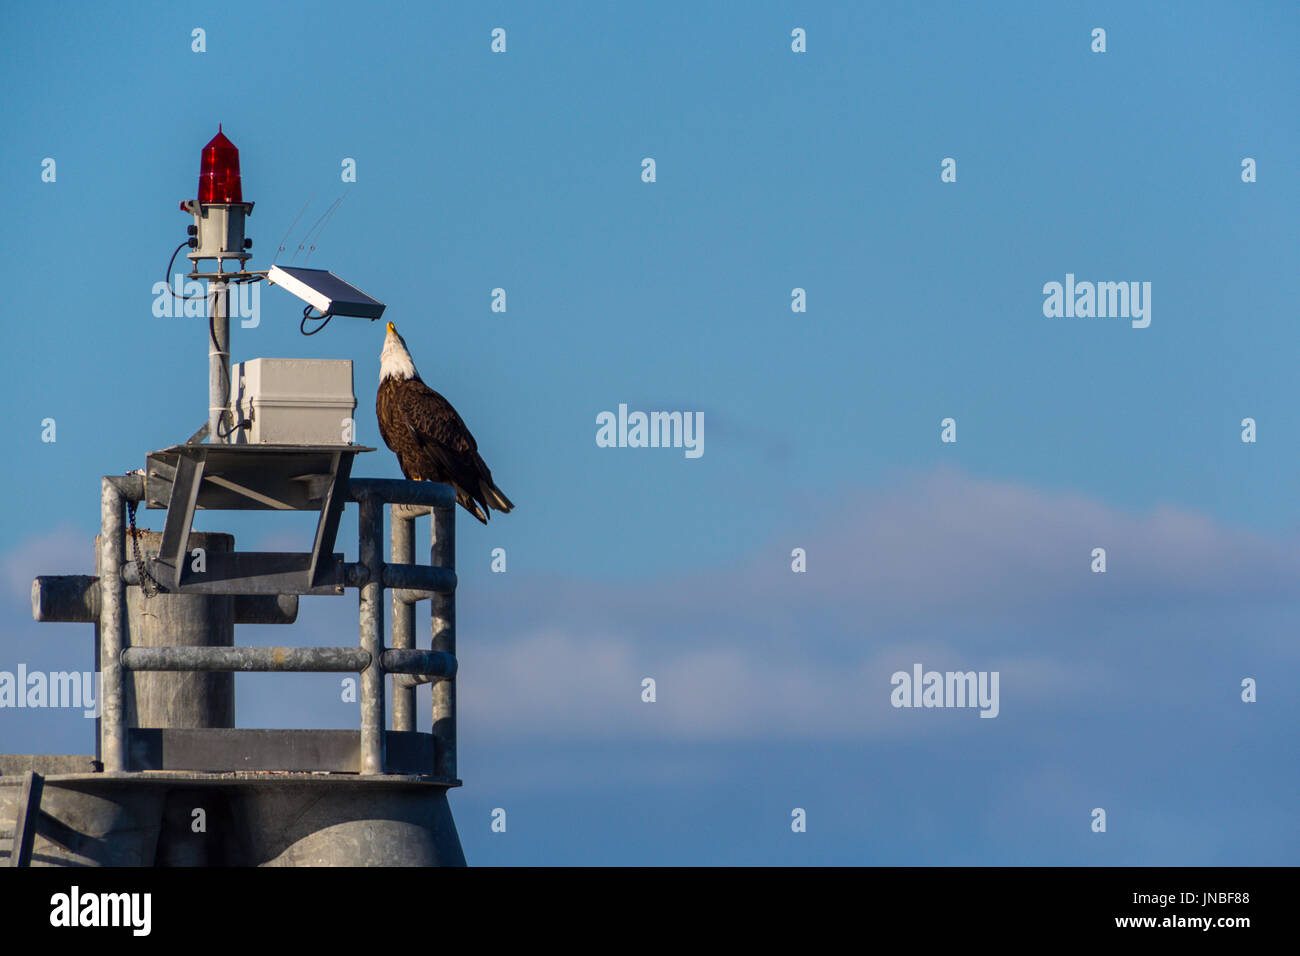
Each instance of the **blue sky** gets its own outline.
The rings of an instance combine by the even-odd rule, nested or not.
[[[1300,837],[1295,818],[1300,411],[1295,365],[1297,7],[1293,4],[960,4],[352,5],[143,5],[110,19],[90,5],[6,10],[0,44],[5,101],[0,169],[11,227],[0,233],[6,343],[0,357],[12,467],[3,470],[5,601],[0,668],[66,668],[89,627],[31,624],[24,595],[34,573],[87,570],[98,519],[98,476],[140,467],[147,451],[183,440],[206,418],[206,331],[199,320],[152,316],[153,288],[188,223],[176,203],[195,194],[199,151],[220,124],[239,148],[257,269],[344,195],[312,257],[386,303],[426,380],[455,403],[516,510],[485,527],[461,521],[462,790],[451,797],[471,863],[1297,863]],[[382,326],[341,318],[314,338],[299,336],[296,299],[263,289],[261,325],[233,331],[233,355],[353,359],[360,440],[381,450],[357,460],[359,474],[398,477],[372,416]],[[239,722],[246,726],[356,726],[332,679],[240,677]],[[938,669],[1001,670],[1001,715],[891,709],[889,675],[918,661]],[[596,447],[595,415],[618,407],[704,412],[706,453]],[[1152,283],[1152,323],[1044,317],[1042,286],[1065,278]],[[0,711],[0,750],[88,750],[86,722],[67,714]],[[304,601],[301,625],[240,636],[248,642],[350,643],[352,597]],[[306,516],[201,515],[198,528],[233,531],[242,547],[272,547],[310,534]],[[1094,806],[1109,808],[1108,833],[1088,831]],[[808,809],[808,833],[790,833],[790,808]],[[1089,552],[1107,547],[1108,573],[1089,573]],[[487,831],[496,806],[511,814],[506,835]],[[1260,681],[1258,704],[1237,698],[1245,676]],[[488,572],[493,547],[508,551],[508,573]],[[807,549],[808,573],[790,573],[791,548]],[[657,678],[659,702],[640,703],[644,676]],[[507,29],[507,53],[489,52],[492,28]],[[792,28],[807,30],[808,53],[790,52]],[[957,443],[939,442],[944,417],[957,419]],[[807,313],[790,311],[792,288],[807,289]],[[1106,28],[1107,52],[1090,52],[1092,28]],[[508,312],[489,310],[494,287],[507,289]],[[944,157],[957,160],[957,182],[939,181]],[[206,28],[207,53],[191,52],[193,28]],[[1255,159],[1259,181],[1242,183],[1242,158]],[[656,159],[657,182],[641,182],[642,158]],[[356,159],[357,182],[340,181],[343,158]],[[57,442],[40,441],[46,417],[57,420]],[[1240,441],[1248,415],[1259,441]]]

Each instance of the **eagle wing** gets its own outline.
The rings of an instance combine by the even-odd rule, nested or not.
[[[491,487],[491,474],[478,452],[476,440],[450,402],[419,379],[403,382],[403,393],[399,401],[403,415],[402,423],[417,451],[417,456],[426,469],[432,465],[433,474],[423,473],[417,477],[449,483],[456,488],[460,502],[481,521],[485,521],[488,504],[481,489],[485,479]],[[481,510],[474,501],[482,502]]]
[[[495,485],[489,469],[478,452],[476,440],[450,402],[417,378],[381,384],[377,410],[382,435],[386,443],[397,455],[406,478],[440,481],[456,488],[458,501],[479,520],[485,523],[490,509],[509,512],[514,506]]]

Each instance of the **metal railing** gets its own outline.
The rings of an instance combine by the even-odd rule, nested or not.
[[[346,479],[345,500],[359,504],[359,561],[343,563],[343,584],[360,590],[360,639],[358,647],[165,647],[127,646],[127,585],[138,583],[142,576],[134,561],[127,561],[126,504],[145,499],[145,480],[139,475],[104,477],[102,484],[98,590],[99,664],[101,675],[100,756],[106,773],[131,770],[125,702],[127,673],[148,671],[201,672],[354,672],[359,674],[360,732],[359,772],[372,775],[386,773],[385,674],[393,674],[393,732],[415,732],[415,687],[422,683],[432,683],[432,735],[434,742],[434,776],[456,779],[455,606],[455,492],[444,484],[387,479]],[[414,518],[431,513],[431,565],[414,562]],[[415,603],[431,600],[431,650],[415,648]],[[383,591],[393,595],[393,647],[384,647]],[[391,551],[388,563],[381,556],[384,503],[391,506]],[[193,730],[190,734],[222,732]]]

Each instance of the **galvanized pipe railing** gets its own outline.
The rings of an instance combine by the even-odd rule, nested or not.
[[[393,564],[413,564],[415,560],[414,531],[414,516],[406,513],[401,506],[391,506],[390,511],[390,559]],[[405,599],[406,591],[391,590],[392,600],[392,645],[394,649],[412,649],[416,648],[415,633],[415,602]],[[404,675],[395,674],[392,689],[392,727],[398,731],[412,731],[416,730],[415,707],[415,685],[403,682]]]
[[[404,600],[422,600],[430,597],[435,593],[447,593],[454,592],[456,585],[456,573],[451,568],[410,564],[388,564],[383,566],[382,573],[383,586],[397,591],[402,595]]]
[[[125,504],[145,499],[143,476],[105,476],[101,494],[101,530],[98,578],[66,585],[88,590],[68,613],[97,620],[99,627],[99,664],[102,680],[99,752],[106,773],[128,770],[125,712],[125,673],[129,671],[244,671],[355,672],[361,675],[361,773],[382,774],[385,769],[384,674],[394,674],[394,731],[414,731],[414,687],[421,683],[433,683],[433,734],[436,740],[435,775],[456,778],[455,611],[455,492],[446,485],[383,479],[350,479],[345,499],[359,503],[359,562],[344,565],[346,585],[359,588],[360,646],[356,648],[176,647],[126,647],[126,586],[140,581],[136,561],[126,562]],[[413,518],[423,508],[431,513],[431,566],[414,565]],[[414,648],[414,602],[431,600],[431,650]],[[385,564],[380,553],[384,502],[405,507],[393,509],[392,562]],[[383,591],[390,588],[394,599],[394,647],[384,648]],[[248,618],[277,620],[296,612],[296,600],[292,608],[249,603]],[[37,581],[32,592],[34,608],[46,601],[47,592]]]
[[[150,647],[139,646],[125,648],[121,655],[121,665],[128,671],[270,672],[363,672],[372,664],[371,654],[360,648],[334,647],[208,647],[192,646]]]
[[[454,656],[438,650],[410,649],[392,649],[384,650],[381,656],[381,667],[384,672],[428,679],[414,681],[420,683],[456,676],[457,662]]]
[[[125,583],[120,574],[125,556],[125,503],[129,500],[137,502],[144,498],[144,482],[140,476],[110,476],[103,478],[101,488],[101,530],[98,567],[100,588],[99,643],[100,654],[101,698],[99,756],[107,773],[127,771],[124,680],[121,665],[121,653],[125,645],[126,623]]]
[[[368,580],[360,589],[360,648],[371,655],[371,666],[360,674],[360,697],[361,719],[360,742],[361,774],[380,774],[384,772],[385,754],[385,737],[383,669],[380,660],[384,641],[383,608],[384,568],[379,548],[383,530],[383,505],[375,493],[360,494],[358,526],[360,563],[366,568]]]
[[[369,495],[384,503],[446,508],[455,506],[455,491],[449,486],[432,482],[412,482],[402,479],[373,479],[351,478],[348,482],[346,501],[359,501],[362,496]]]
[[[452,678],[435,682],[432,686],[432,729],[436,742],[435,773],[454,779],[457,772],[456,683]],[[435,567],[455,567],[455,501],[453,493],[448,501],[433,508],[431,523],[431,565]],[[455,591],[436,591],[431,600],[431,646],[434,651],[444,653],[454,660],[456,653],[456,636]]]

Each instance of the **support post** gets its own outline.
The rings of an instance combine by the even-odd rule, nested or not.
[[[440,680],[432,684],[432,726],[436,744],[435,771],[438,776],[456,779],[457,771],[456,742],[456,680],[452,677]],[[434,507],[431,520],[431,566],[455,568],[455,503],[450,507]],[[445,593],[434,593],[431,599],[431,616],[432,650],[454,655],[456,651],[455,628],[455,591]]]
[[[124,715],[124,684],[120,658],[124,643],[126,627],[126,612],[125,586],[121,573],[124,557],[124,498],[111,477],[102,479],[100,553],[99,557],[100,607],[99,633],[101,688],[100,741],[100,755],[105,772],[122,772],[126,770],[126,733]]]
[[[42,775],[33,771],[29,771],[25,774],[19,799],[17,816],[11,846],[9,863],[10,867],[30,867],[40,810],[44,779]]]
[[[381,660],[383,648],[383,564],[380,551],[383,528],[383,502],[372,493],[360,496],[358,524],[360,564],[367,570],[367,579],[360,589],[360,627],[361,649],[370,654],[370,664],[360,675],[361,734],[361,774],[383,774],[385,762],[385,729],[383,671]]]
[[[228,280],[209,280],[209,295],[211,299],[210,330],[208,338],[209,356],[209,409],[208,444],[229,443],[231,438],[226,429],[230,427],[227,418],[230,396],[230,331],[228,311]]]
[[[394,505],[390,510],[391,539],[390,548],[390,563],[410,565],[415,561],[414,528],[414,518],[404,513],[404,509]],[[401,601],[396,592],[392,591],[392,647],[398,649],[415,649],[415,605]],[[394,675],[392,687],[392,730],[397,731],[415,731],[415,686],[404,686],[397,678],[401,675]]]

